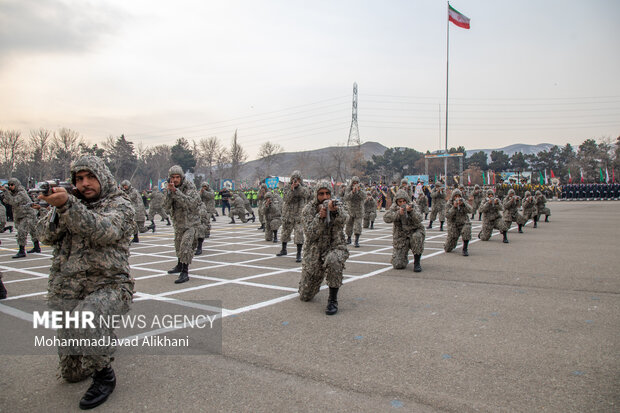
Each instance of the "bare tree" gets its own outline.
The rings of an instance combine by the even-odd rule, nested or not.
[[[49,177],[50,171],[50,159],[52,159],[52,132],[44,128],[30,130],[30,139],[29,143],[30,151],[30,174],[36,181],[40,181]]]
[[[68,179],[71,162],[80,156],[81,152],[81,147],[85,144],[84,140],[80,137],[79,133],[67,128],[61,128],[56,134],[55,132],[52,142],[52,149],[55,157],[52,166],[52,173],[56,178]]]
[[[258,154],[258,158],[262,161],[265,175],[270,175],[272,166],[277,163],[277,156],[284,151],[283,150],[282,146],[276,143],[274,143],[267,141],[260,146]]]
[[[347,159],[347,148],[342,144],[338,144],[337,146],[330,148],[329,156],[332,163],[332,168],[334,177],[343,182],[345,181],[346,177],[346,173],[345,171]]]
[[[222,147],[221,143],[217,137],[213,136],[208,138],[203,138],[197,143],[196,152],[198,156],[198,164],[200,167],[204,167],[208,170],[209,180],[213,184],[213,177],[214,167],[218,166],[218,161],[225,155],[226,149]]]
[[[247,159],[248,155],[238,142],[237,131],[236,129],[233,138],[229,152],[231,168],[230,167],[231,175],[231,180],[236,181],[242,163]]]
[[[17,163],[19,163],[23,157],[24,153],[24,144],[21,138],[21,132],[16,130],[5,130],[7,131],[0,130],[0,152],[2,171],[4,176],[11,176],[15,169]]]
[[[172,166],[172,162],[170,158],[171,152],[170,146],[164,145],[159,145],[151,148],[147,148],[141,161],[144,163],[142,172],[149,180],[152,179],[154,183],[160,181],[158,180],[167,178],[169,168]]]

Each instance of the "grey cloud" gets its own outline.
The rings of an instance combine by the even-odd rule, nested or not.
[[[1,0],[0,5],[0,56],[16,53],[81,53],[96,47],[102,36],[116,32],[126,20],[124,13],[101,2],[92,3],[83,1],[41,0]]]

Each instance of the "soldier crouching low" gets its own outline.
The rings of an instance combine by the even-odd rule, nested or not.
[[[503,236],[503,242],[508,244],[507,233],[501,211],[503,211],[503,207],[500,199],[495,197],[493,190],[489,189],[487,192],[487,198],[483,201],[479,210],[483,215],[483,223],[482,228],[478,236],[483,241],[488,241],[491,237],[493,229],[500,231]]]
[[[446,214],[448,229],[448,234],[444,246],[444,250],[448,252],[452,251],[456,247],[459,237],[462,237],[463,243],[462,256],[468,256],[468,245],[471,238],[471,226],[469,214],[472,214],[473,209],[463,197],[461,191],[457,189],[453,191],[449,202]]]
[[[422,221],[422,215],[418,212],[417,207],[410,203],[409,195],[403,190],[398,190],[394,197],[395,201],[385,213],[383,218],[385,223],[393,223],[393,251],[391,263],[395,269],[405,269],[408,263],[408,253],[410,249],[414,255],[414,272],[422,272],[420,260],[424,249],[425,231]]]
[[[345,205],[331,201],[331,183],[322,180],[317,186],[312,200],[304,208],[302,213],[305,241],[302,262],[302,273],[299,288],[300,300],[309,301],[317,294],[324,279],[329,287],[329,293],[328,304],[325,311],[326,315],[334,315],[338,310],[337,294],[342,283],[345,263],[349,256],[345,241],[343,229],[349,217]]]
[[[37,223],[42,242],[53,245],[53,255],[48,284],[48,303],[53,310],[77,312],[92,311],[97,321],[102,316],[125,314],[129,309],[134,289],[134,281],[129,272],[129,247],[134,227],[134,209],[127,195],[118,189],[114,178],[102,160],[94,156],[85,156],[75,161],[71,167],[72,184],[77,188],[76,196],[70,194],[62,187],[53,188],[54,192],[48,196],[42,194],[38,197],[54,207]],[[93,382],[78,404],[81,409],[93,408],[106,401],[116,386],[116,378],[111,366],[112,356],[115,349],[112,345],[83,348],[59,347],[61,377],[70,382],[78,382],[92,375]],[[100,340],[108,336],[115,338],[113,329],[101,327],[91,329],[62,328],[57,330],[58,339],[82,338]]]

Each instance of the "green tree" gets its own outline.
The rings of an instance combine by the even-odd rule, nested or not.
[[[491,162],[488,167],[495,172],[499,172],[506,171],[510,165],[509,160],[510,160],[509,156],[502,151],[492,151],[491,156]]]
[[[184,171],[188,171],[193,172],[197,162],[195,157],[191,149],[188,141],[184,138],[179,138],[174,146],[172,146],[171,151],[170,157],[173,164],[180,165]]]
[[[522,152],[515,152],[510,159],[510,167],[513,171],[522,172],[528,167],[528,164],[525,157]]]
[[[473,165],[477,166],[482,170],[487,170],[488,168],[488,158],[487,154],[483,151],[479,151],[471,155],[471,156],[468,160],[468,165]]]

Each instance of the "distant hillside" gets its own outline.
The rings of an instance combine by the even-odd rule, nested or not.
[[[473,154],[481,151],[485,152],[489,157],[492,151],[502,151],[509,156],[511,156],[516,153],[520,152],[525,155],[536,154],[542,151],[548,150],[555,145],[546,143],[534,145],[522,144],[515,144],[500,148],[492,149],[467,149],[467,156],[471,156]]]
[[[341,150],[347,150],[347,148],[341,147],[328,147],[310,151],[292,152],[284,152],[278,155],[267,173],[272,176],[288,176],[295,170],[300,170],[304,176],[315,176],[320,175],[320,170],[322,166],[330,162],[333,152]],[[263,160],[254,160],[246,163],[242,166],[240,173],[241,179],[252,179],[256,176],[264,177],[265,167]],[[373,155],[382,155],[388,148],[377,142],[366,142],[361,145],[361,151],[365,160],[370,160]],[[350,152],[355,148],[349,148]]]

